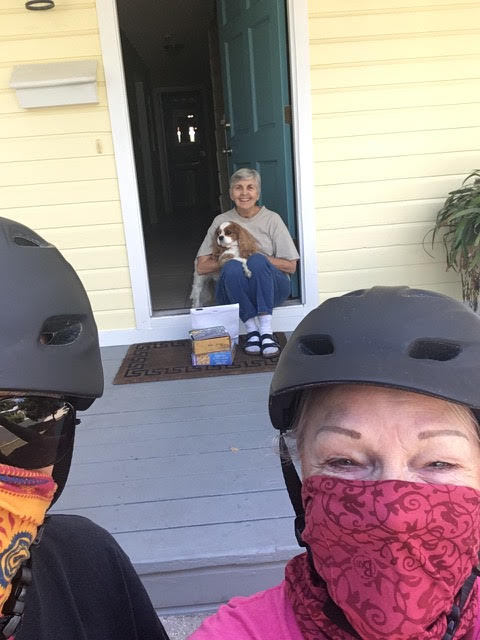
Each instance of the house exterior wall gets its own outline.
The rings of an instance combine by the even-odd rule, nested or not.
[[[309,20],[315,173],[314,185],[317,227],[318,287],[321,299],[350,289],[379,284],[405,284],[428,287],[459,297],[460,291],[457,274],[447,272],[441,247],[435,246],[432,259],[423,250],[422,241],[448,191],[456,187],[467,173],[480,165],[478,152],[480,129],[480,40],[475,29],[480,17],[480,7],[474,2],[454,3],[443,0],[365,0],[360,10],[358,0],[309,0]],[[54,10],[39,12],[25,11],[23,0],[2,0],[0,13],[0,214],[30,225],[58,246],[77,270],[88,291],[100,330],[132,329],[136,326],[103,70],[95,0],[59,0]],[[25,110],[19,107],[8,81],[14,64],[97,58],[100,102],[95,104]]]
[[[330,0],[309,0],[309,13],[317,234],[318,284],[321,299],[339,293],[376,284],[421,286],[456,296],[461,295],[457,274],[446,271],[443,249],[437,244],[431,259],[423,249],[422,242],[449,190],[456,188],[467,174],[480,166],[480,40],[478,36],[480,6],[474,2],[455,3],[444,0]]]
[[[77,270],[88,291],[100,330],[108,330],[135,326],[134,314],[111,134],[100,48],[95,2],[91,0],[59,0],[52,11],[27,11],[22,0],[1,0],[0,11],[0,215],[17,220],[32,227],[58,247]],[[13,64],[98,59],[99,104],[28,109],[19,108],[14,90],[8,87]]]

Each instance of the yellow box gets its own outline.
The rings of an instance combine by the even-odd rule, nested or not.
[[[228,335],[219,337],[200,340],[193,340],[192,345],[193,353],[196,355],[201,355],[216,352],[228,351],[231,347],[230,337]]]

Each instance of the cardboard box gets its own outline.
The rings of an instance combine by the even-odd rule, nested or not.
[[[192,366],[204,366],[208,365],[210,366],[229,365],[233,364],[234,354],[234,350],[230,350],[226,351],[221,351],[197,355],[192,352]]]
[[[231,350],[231,338],[223,326],[218,326],[201,329],[195,329],[190,331],[190,335],[192,342],[192,350],[194,355],[203,355],[218,352],[225,352]]]
[[[190,335],[192,343],[192,366],[212,366],[229,365],[233,364],[235,344],[232,345],[232,341],[224,326],[217,326],[191,330]]]

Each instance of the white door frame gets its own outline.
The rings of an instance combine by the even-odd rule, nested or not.
[[[189,314],[152,317],[152,311],[133,148],[132,142],[116,5],[116,0],[96,0],[96,4],[118,180],[136,321],[136,328],[99,332],[102,346],[126,344],[138,342],[185,338],[190,327]],[[298,231],[301,259],[300,263],[303,304],[291,305],[274,310],[274,329],[287,331],[293,329],[309,310],[316,306],[318,295],[315,231],[312,126],[307,0],[287,0],[288,31],[290,47],[290,72],[293,121],[293,141]]]

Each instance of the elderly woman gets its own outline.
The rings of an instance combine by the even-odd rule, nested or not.
[[[296,512],[296,535],[306,552],[288,562],[283,584],[248,598],[235,598],[191,636],[197,640],[220,638],[282,640],[472,640],[480,638],[479,558],[480,540],[480,318],[458,301],[433,292],[402,287],[376,287],[328,300],[305,318],[293,334],[280,359],[270,389],[270,414],[273,425],[281,432],[282,465],[289,494]],[[295,438],[301,465],[303,487],[288,453],[286,434]]]
[[[215,231],[219,225],[225,222],[235,222],[241,225],[251,233],[258,243],[259,251],[248,258],[247,264],[252,274],[250,278],[245,275],[241,263],[235,260],[227,261],[222,267],[216,290],[216,298],[217,304],[239,303],[240,315],[247,332],[244,350],[248,353],[260,353],[265,357],[272,357],[278,355],[280,348],[273,335],[272,328],[272,314],[273,308],[280,305],[290,295],[290,274],[294,274],[299,256],[292,239],[282,219],[277,213],[257,204],[261,191],[261,181],[259,173],[253,169],[243,168],[232,174],[230,182],[230,196],[235,206],[230,210],[215,217],[197,254],[197,272],[202,275],[217,273],[220,266],[212,254],[215,239]]]
[[[0,637],[19,640],[131,640],[135,638],[166,640],[167,636],[130,561],[109,533],[86,518],[72,515],[48,515],[48,509],[61,495],[70,469],[78,411],[87,409],[103,392],[103,376],[96,325],[86,293],[77,275],[58,250],[30,229],[11,220],[0,218],[0,279],[3,304],[0,321]]]

